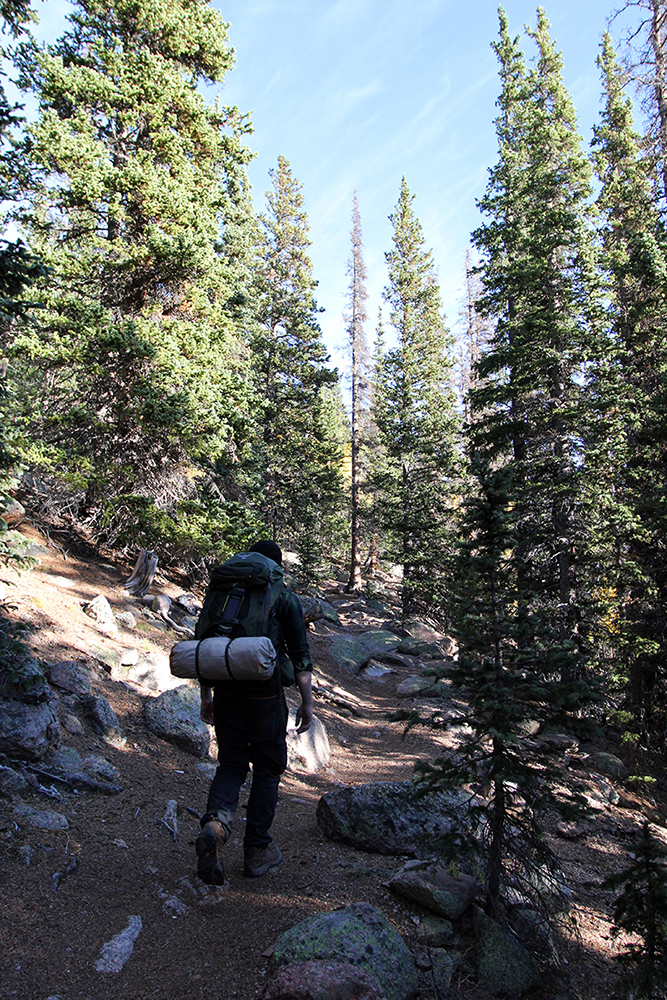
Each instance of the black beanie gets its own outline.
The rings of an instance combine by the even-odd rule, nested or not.
[[[272,540],[261,540],[255,543],[250,547],[249,551],[261,554],[271,559],[279,565],[282,565],[282,552],[279,546]]]

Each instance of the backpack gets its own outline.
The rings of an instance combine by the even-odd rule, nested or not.
[[[268,636],[270,631],[270,616],[284,589],[283,570],[277,563],[260,553],[241,552],[212,570],[202,609],[196,627],[195,636],[198,640],[219,637],[230,638]],[[280,673],[283,685],[295,682],[290,661],[279,655]]]

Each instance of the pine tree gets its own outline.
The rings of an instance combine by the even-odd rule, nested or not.
[[[247,123],[237,110],[208,106],[198,89],[199,82],[220,82],[234,61],[223,21],[205,0],[168,0],[157,8],[146,0],[80,0],[70,17],[71,28],[56,45],[45,50],[24,46],[21,82],[39,98],[39,118],[29,129],[25,152],[39,180],[24,193],[31,205],[23,220],[32,245],[52,271],[44,290],[47,306],[38,332],[16,337],[10,349],[22,366],[25,389],[20,417],[34,459],[69,480],[82,498],[82,511],[111,540],[121,540],[126,526],[149,543],[166,534],[187,548],[211,513],[197,505],[204,500],[196,485],[203,466],[234,454],[247,438],[247,375],[230,308],[237,291],[230,283],[229,244],[223,259],[216,246],[250,155],[241,142]]]
[[[332,462],[331,449],[336,444],[327,440],[322,420],[323,388],[337,384],[337,373],[327,367],[328,358],[317,319],[319,310],[314,295],[316,285],[308,252],[310,244],[309,227],[301,188],[285,158],[279,157],[277,169],[270,171],[272,188],[267,194],[267,211],[260,218],[263,233],[257,270],[258,331],[253,340],[253,355],[262,402],[262,512],[267,528],[274,537],[295,541],[310,566],[318,563],[321,546],[328,541],[322,537],[323,513],[343,507],[341,469]]]
[[[377,373],[374,411],[385,462],[374,474],[377,516],[385,534],[384,543],[388,556],[403,567],[403,613],[408,616],[418,608],[442,606],[441,580],[449,546],[456,465],[456,421],[451,378],[450,337],[443,324],[440,295],[430,251],[425,250],[421,225],[413,213],[413,198],[403,177],[397,208],[390,218],[394,229],[394,248],[386,254],[390,282],[383,294],[390,308],[390,320],[397,336],[398,345],[382,355]]]
[[[46,269],[21,241],[2,239],[0,243],[0,335],[4,342],[10,337],[14,328],[23,322],[37,302],[28,295],[30,289],[40,277],[46,277]],[[10,104],[0,81],[0,199],[5,207],[3,212],[5,216],[19,189],[19,181],[14,130],[24,122],[20,106]],[[9,489],[12,484],[12,470],[16,457],[15,433],[11,412],[11,405],[15,390],[13,372],[6,357],[0,361],[0,508],[10,502]],[[31,18],[29,4],[20,0],[8,0],[0,6],[1,29],[4,37],[0,49],[1,58],[10,61],[13,57],[13,43],[24,31]],[[3,538],[7,530],[6,522],[0,517],[0,561],[21,562],[20,558],[7,546]],[[11,42],[5,40],[9,35]]]
[[[458,588],[453,601],[453,623],[459,646],[458,660],[447,669],[446,676],[467,706],[464,715],[453,719],[449,713],[438,710],[422,718],[411,712],[397,716],[438,730],[457,725],[456,750],[430,762],[420,762],[416,768],[421,781],[431,788],[472,788],[477,794],[471,806],[475,833],[468,847],[475,856],[479,849],[479,833],[483,831],[485,847],[481,862],[484,871],[487,913],[498,914],[503,889],[511,884],[531,898],[537,873],[554,868],[555,859],[539,832],[538,814],[549,804],[571,815],[574,803],[556,802],[549,792],[549,779],[558,776],[546,753],[524,739],[527,726],[537,724],[547,729],[566,723],[571,690],[565,689],[558,676],[543,669],[543,663],[526,648],[522,607],[530,597],[520,590],[527,575],[521,563],[512,507],[514,495],[511,466],[493,468],[478,455],[471,462],[469,494],[463,503],[462,538],[452,570]]]
[[[510,37],[506,15],[500,9],[500,38],[496,46],[502,83],[497,128],[500,156],[480,206],[489,219],[472,237],[482,259],[481,272],[484,290],[480,306],[496,323],[494,337],[476,369],[481,383],[471,396],[472,410],[480,416],[471,428],[472,448],[490,461],[513,467],[513,514],[520,547],[518,557],[526,576],[519,589],[533,595],[525,608],[526,622],[530,620],[535,651],[568,682],[577,679],[591,651],[581,623],[585,607],[594,603],[595,575],[586,569],[596,502],[585,466],[585,447],[591,416],[587,369],[598,351],[598,299],[592,231],[588,216],[591,173],[576,130],[576,114],[561,79],[561,60],[549,36],[546,16],[540,8],[533,37],[539,51],[536,67],[527,73],[518,40]]]
[[[361,224],[356,188],[353,198],[352,250],[347,272],[350,276],[349,297],[348,331],[351,357],[352,390],[351,407],[351,494],[350,517],[351,541],[350,576],[347,591],[356,592],[361,589],[361,532],[362,426],[364,414],[368,412],[368,348],[364,328],[367,317],[365,307],[367,293],[365,285],[366,271],[364,260]]]
[[[605,880],[604,889],[622,890],[614,902],[614,921],[613,932],[616,936],[623,931],[638,935],[642,943],[629,943],[621,957],[635,965],[634,985],[639,991],[633,994],[640,1000],[652,1000],[657,996],[665,996],[663,991],[667,986],[667,850],[651,833],[648,820],[643,825],[640,837],[631,855],[630,864]]]
[[[612,579],[618,597],[614,641],[628,685],[628,700],[636,729],[647,735],[652,727],[661,727],[655,713],[661,712],[667,671],[662,639],[667,622],[667,559],[664,543],[667,527],[663,506],[665,417],[665,375],[667,371],[667,311],[664,298],[664,284],[667,271],[667,243],[662,219],[655,201],[655,158],[644,155],[642,138],[634,131],[631,103],[624,93],[624,81],[609,36],[605,34],[599,59],[606,102],[594,132],[593,157],[601,187],[597,202],[601,223],[602,258],[609,285],[610,352],[598,371],[596,390],[602,412],[599,479],[608,482],[606,509],[611,530],[610,563],[616,568]]]

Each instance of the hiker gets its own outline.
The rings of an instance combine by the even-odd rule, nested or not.
[[[203,639],[215,634],[231,634],[231,638],[245,634],[244,617],[252,635],[264,632],[272,641],[277,654],[276,668],[268,680],[229,680],[217,682],[212,688],[201,681],[201,719],[215,726],[218,749],[218,767],[210,788],[206,810],[196,842],[199,879],[210,885],[224,885],[222,849],[229,837],[241,787],[252,763],[253,774],[244,835],[244,876],[259,877],[281,862],[283,856],[269,834],[277,802],[280,777],[287,765],[286,733],[288,712],[282,686],[296,682],[302,701],[296,713],[297,733],[305,732],[312,722],[311,659],[301,605],[296,595],[285,587],[282,581],[282,551],[274,541],[262,540],[252,545],[248,553],[256,553],[271,571],[270,612],[265,611],[264,630],[250,622],[252,595],[245,596],[242,587],[230,629],[223,611],[222,628],[216,632],[214,591],[217,577],[222,578],[226,567],[251,563],[249,554],[240,554],[222,566],[213,570],[203,609],[197,624],[196,639]]]

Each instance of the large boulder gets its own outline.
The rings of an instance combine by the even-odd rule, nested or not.
[[[365,970],[377,980],[387,1000],[413,1000],[417,990],[417,975],[412,957],[407,947],[395,929],[386,919],[383,914],[368,903],[356,903],[330,912],[308,918],[282,934],[275,945],[272,960],[274,967],[296,962],[323,961],[343,962]]]
[[[262,1000],[387,1000],[376,978],[364,969],[338,961],[309,961],[289,964],[280,968],[268,984],[262,996]]]
[[[288,767],[289,771],[312,774],[316,773],[328,765],[330,760],[330,747],[327,732],[324,724],[314,715],[310,728],[301,734],[297,733],[296,726],[296,712],[295,708],[290,708],[287,732]]]
[[[19,700],[0,698],[0,752],[9,757],[36,761],[42,758],[60,739],[60,727],[55,705],[55,695],[48,699],[35,704],[27,704]]]
[[[399,855],[414,854],[418,856],[430,853],[441,848],[443,842],[461,838],[466,820],[466,807],[469,797],[459,792],[436,792],[418,795],[412,781],[402,782],[381,782],[337,789],[325,794],[317,805],[317,825],[328,838],[344,841],[358,848],[382,854]]]
[[[144,715],[148,728],[157,735],[196,756],[204,756],[208,751],[210,741],[209,728],[200,720],[200,695],[198,687],[184,685],[167,691],[154,698],[148,698],[144,706]]]
[[[380,629],[373,629],[355,636],[349,635],[338,636],[334,640],[331,647],[331,654],[339,666],[343,667],[353,673],[358,674],[360,670],[372,657],[380,655],[385,652],[396,650],[400,642],[400,638],[393,633]]]
[[[476,960],[478,977],[481,985],[491,993],[517,996],[534,987],[540,982],[540,971],[538,962],[519,941],[479,908],[473,907],[473,925],[476,937]]]
[[[183,679],[171,675],[169,656],[158,652],[145,652],[140,655],[135,664],[127,664],[119,663],[111,671],[112,678],[141,693],[148,691],[159,693],[185,685]]]

